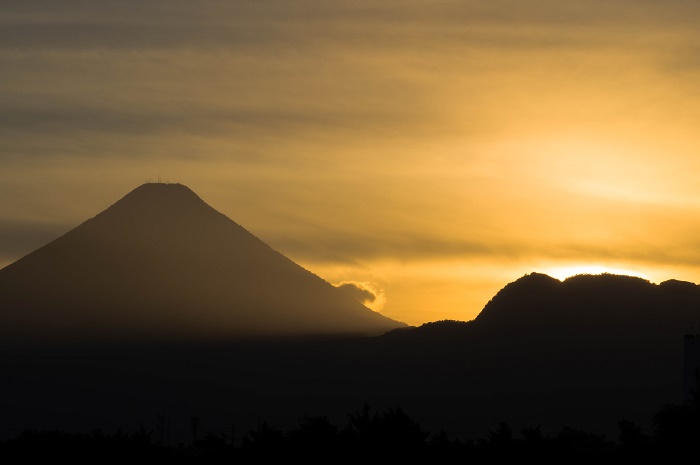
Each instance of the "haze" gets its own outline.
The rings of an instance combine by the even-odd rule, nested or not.
[[[698,94],[700,33],[697,27],[700,3],[678,0],[666,2],[480,1],[237,2],[213,1],[92,2],[71,1],[4,2],[0,18],[0,267],[4,267],[90,218],[144,182],[160,180],[185,184],[215,208],[297,263],[334,284],[357,283],[379,296],[367,305],[393,319],[414,325],[444,319],[471,320],[504,284],[536,270],[559,277],[591,270],[635,274],[657,282],[672,278],[700,282],[697,240],[700,221]]]

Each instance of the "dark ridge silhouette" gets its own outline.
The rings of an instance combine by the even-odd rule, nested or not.
[[[669,281],[656,285],[642,278],[609,274],[572,276],[561,282],[545,275],[532,273],[506,286],[490,300],[475,320],[475,324],[481,333],[493,331],[519,338],[577,338],[593,336],[600,342],[604,339],[618,345],[628,338],[642,338],[648,341],[675,340],[678,344],[679,336],[689,332],[700,320],[700,287],[692,283]]]
[[[448,321],[425,324],[416,328],[398,329],[376,338],[377,344],[412,361],[404,366],[418,373],[421,359],[425,364],[424,370],[439,373],[432,380],[440,379],[442,394],[476,416],[485,418],[502,415],[525,424],[560,424],[564,417],[585,428],[604,430],[625,417],[650,428],[648,406],[679,402],[683,395],[683,378],[684,336],[694,331],[700,321],[700,285],[673,280],[655,284],[641,278],[608,274],[575,276],[561,281],[540,273],[532,273],[508,284],[493,297],[474,320],[466,322]]]
[[[4,340],[26,341],[129,340],[208,340],[248,336],[375,335],[406,325],[376,313],[314,274],[296,264],[208,205],[186,186],[179,184],[148,183],[136,188],[110,207],[57,239],[0,270],[0,334]]]
[[[400,405],[429,431],[444,430],[443,443],[493,432],[493,440],[508,443],[508,431],[526,430],[531,439],[563,431],[566,440],[598,443],[602,435],[614,436],[622,420],[631,440],[652,429],[652,412],[660,405],[672,405],[684,398],[684,339],[700,322],[700,287],[674,279],[656,285],[640,278],[612,275],[580,275],[561,281],[540,273],[528,274],[501,289],[472,321],[435,321],[414,328],[388,319],[361,305],[352,297],[289,260],[210,207],[183,185],[146,184],[68,233],[0,271],[0,364],[3,368],[0,433],[7,437],[25,429],[88,432],[94,429],[131,431],[138,421],[174,442],[205,437],[203,432],[248,431],[266,422],[283,430],[293,427],[300,412],[340,424],[358,403],[367,402],[383,411]],[[665,426],[668,437],[686,410],[669,408],[653,420]],[[272,431],[260,431],[262,440],[280,438]],[[328,424],[312,425],[329,434]]]

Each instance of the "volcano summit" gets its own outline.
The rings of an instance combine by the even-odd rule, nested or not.
[[[186,186],[179,184],[147,183],[136,188],[110,207],[53,241],[0,270],[0,335],[5,341],[150,340],[206,340],[253,336],[290,336],[352,334],[377,335],[406,325],[374,312],[319,277],[277,252],[239,225],[208,205]]]

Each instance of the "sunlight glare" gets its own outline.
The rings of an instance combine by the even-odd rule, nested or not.
[[[559,280],[564,280],[570,277],[583,274],[590,274],[594,275],[605,274],[612,274],[638,277],[644,279],[649,280],[649,277],[645,274],[641,272],[633,270],[599,265],[570,265],[572,266],[558,267],[545,270],[544,273]]]

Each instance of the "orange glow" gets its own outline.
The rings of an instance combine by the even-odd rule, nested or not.
[[[611,274],[633,276],[649,280],[649,277],[644,273],[629,269],[617,268],[599,265],[571,265],[573,266],[568,266],[545,269],[542,272],[560,280],[563,280],[569,277],[584,274],[591,274],[595,275],[602,274]]]

